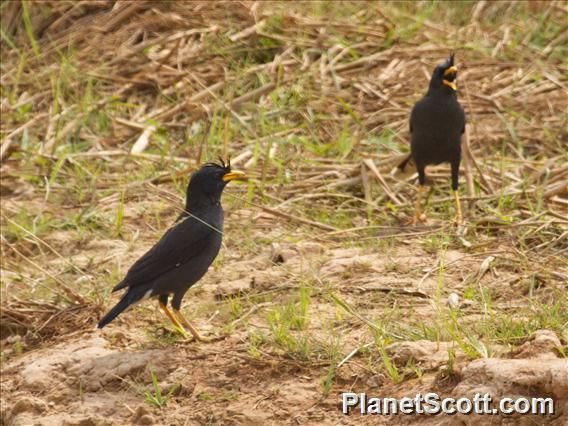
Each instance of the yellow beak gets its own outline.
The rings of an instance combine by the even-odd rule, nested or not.
[[[246,180],[247,178],[246,174],[244,172],[235,170],[227,173],[222,178],[224,182],[229,182],[233,180]]]
[[[442,82],[444,84],[450,87],[451,88],[455,91],[457,90],[457,85],[453,82],[448,81],[444,79]]]
[[[458,70],[456,66],[451,66],[444,71],[443,75],[445,76],[452,73],[457,73]]]

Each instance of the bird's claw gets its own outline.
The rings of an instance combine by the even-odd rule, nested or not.
[[[464,225],[464,220],[462,216],[463,215],[457,215],[453,217],[452,223],[453,225],[459,227]]]
[[[205,337],[201,335],[188,335],[188,341],[191,341],[203,343],[212,343],[223,340],[229,336],[226,335],[219,335],[209,336]]]
[[[201,342],[206,343],[211,343],[223,340],[227,338],[229,336],[227,335],[214,335],[216,336],[205,337],[201,337],[200,340]]]
[[[467,227],[465,222],[462,216],[460,215],[456,215],[452,221],[452,227],[453,225],[456,229],[456,235],[460,237],[464,237],[467,232]]]
[[[190,340],[192,337],[186,330],[182,328],[175,325],[173,325],[173,327],[176,331],[178,333],[182,336],[184,340]]]
[[[423,213],[419,213],[421,214],[415,214],[412,219],[408,222],[408,225],[412,226],[416,226],[419,221],[422,224],[426,224],[428,220],[427,216]]]

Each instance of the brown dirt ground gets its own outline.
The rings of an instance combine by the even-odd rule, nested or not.
[[[568,381],[566,315],[550,314],[554,306],[566,307],[567,196],[565,32],[565,2],[506,2],[450,3],[423,16],[430,3],[396,3],[322,2],[330,15],[315,14],[309,3],[231,2],[81,2],[3,2],[3,23],[19,49],[2,48],[2,198],[1,425],[233,424],[238,425],[434,424],[499,425],[568,424]],[[137,257],[150,247],[176,217],[185,180],[196,159],[214,158],[226,147],[252,177],[250,187],[230,186],[223,199],[227,212],[223,250],[206,277],[185,296],[184,312],[204,334],[227,336],[210,344],[182,341],[150,302],[134,307],[102,331],[92,330],[97,320],[117,299],[108,292]],[[448,166],[432,167],[427,174],[436,184],[430,207],[433,219],[427,226],[405,227],[415,195],[413,178],[393,177],[388,172],[408,150],[408,111],[424,92],[431,70],[448,52],[450,46],[460,46],[460,99],[466,109],[471,148],[479,167],[463,174],[471,183],[463,204],[468,226],[464,236],[447,224],[452,199],[447,194]],[[458,397],[482,391],[501,396],[554,397],[557,403],[555,416],[342,416],[340,409],[340,392],[351,391],[397,398],[431,390]],[[446,300],[457,293],[460,339],[480,338],[488,354],[465,354],[447,330],[451,316]],[[147,403],[142,391],[153,393],[151,370],[164,394],[176,388],[162,409]],[[399,383],[389,377],[381,356],[383,338],[385,353],[403,377]],[[40,53],[34,53],[22,15],[26,4]],[[278,335],[290,307],[300,323]],[[124,196],[123,225],[118,236],[113,228]],[[324,384],[331,367],[341,361],[326,395]],[[385,182],[377,180],[364,161],[375,164]],[[400,202],[394,206],[384,190],[394,191]],[[22,232],[13,222],[28,224],[33,233]],[[306,313],[302,313],[299,300],[308,294]],[[341,232],[322,230],[325,223],[341,228]],[[251,193],[254,205],[244,202]]]
[[[148,303],[124,314],[103,331],[91,330],[102,309],[93,305],[72,314],[73,322],[60,321],[58,330],[18,355],[10,351],[10,344],[3,340],[6,355],[2,368],[2,417],[5,424],[79,425],[102,424],[357,424],[415,423],[454,424],[458,418],[386,417],[342,416],[340,406],[340,392],[352,390],[375,396],[401,397],[428,391],[457,396],[452,392],[460,382],[460,373],[451,379],[444,375],[449,343],[421,342],[407,350],[424,372],[420,378],[410,376],[400,384],[395,384],[376,368],[381,362],[377,353],[356,354],[337,370],[329,395],[324,398],[322,384],[329,367],[329,358],[301,360],[273,346],[260,346],[260,353],[250,355],[249,330],[269,334],[264,312],[297,293],[300,276],[313,276],[322,284],[312,286],[309,310],[309,338],[316,345],[326,344],[330,326],[339,328],[341,354],[373,341],[368,327],[333,304],[325,294],[330,288],[368,318],[379,319],[396,308],[398,318],[407,316],[426,323],[436,315],[437,270],[432,271],[440,256],[409,240],[382,252],[374,252],[358,247],[347,248],[314,242],[281,243],[278,247],[262,247],[257,254],[243,258],[230,252],[235,242],[228,239],[221,261],[186,297],[185,311],[193,318],[194,325],[204,332],[221,333],[228,321],[219,313],[230,294],[279,294],[249,311],[224,340],[207,343],[174,341],[159,313]],[[496,248],[475,253],[457,245],[446,252],[442,292],[444,298],[451,292],[462,293],[464,279],[479,272],[485,258],[500,251],[498,241],[493,241]],[[481,279],[496,297],[495,308],[512,311],[526,303],[518,290],[514,273],[491,268]],[[150,242],[138,243],[133,250],[119,240],[86,242],[80,254],[69,248],[73,262],[81,265],[80,259],[120,257],[124,265],[138,257]],[[150,368],[154,371],[164,392],[178,386],[166,406],[160,409],[147,404],[139,392],[141,387],[151,389]],[[280,241],[296,239],[290,229],[270,227],[271,236]],[[482,313],[479,305],[470,301],[460,307],[471,320]],[[49,235],[48,242],[63,250],[68,236]],[[228,213],[227,223],[253,214],[248,209]],[[472,362],[458,350],[455,370],[459,371]],[[269,216],[262,216],[256,223],[255,232],[268,231]],[[538,395],[549,395],[551,390],[537,380],[533,385]],[[495,345],[494,356],[511,357],[507,349]],[[536,290],[545,298],[552,289],[546,286]],[[402,350],[398,364],[403,367],[408,357]],[[469,417],[461,416],[459,422],[474,424]],[[398,351],[393,347],[389,353],[396,360]],[[561,418],[555,417],[547,420],[562,424]],[[229,225],[228,236],[237,225]]]

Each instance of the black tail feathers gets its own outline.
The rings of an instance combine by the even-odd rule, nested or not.
[[[119,301],[98,323],[97,328],[100,329],[104,327],[116,318],[120,314],[132,305],[144,299],[146,295],[148,289],[144,288],[129,288]]]

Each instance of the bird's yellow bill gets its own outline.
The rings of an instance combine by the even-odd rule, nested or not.
[[[453,82],[451,82],[447,80],[443,80],[443,84],[447,85],[455,91],[457,90],[457,85]]]
[[[458,70],[456,66],[451,66],[444,71],[443,75],[446,76],[453,73],[457,73]]]
[[[224,182],[229,182],[233,180],[246,180],[247,178],[246,174],[244,172],[235,170],[227,173],[222,178]]]

